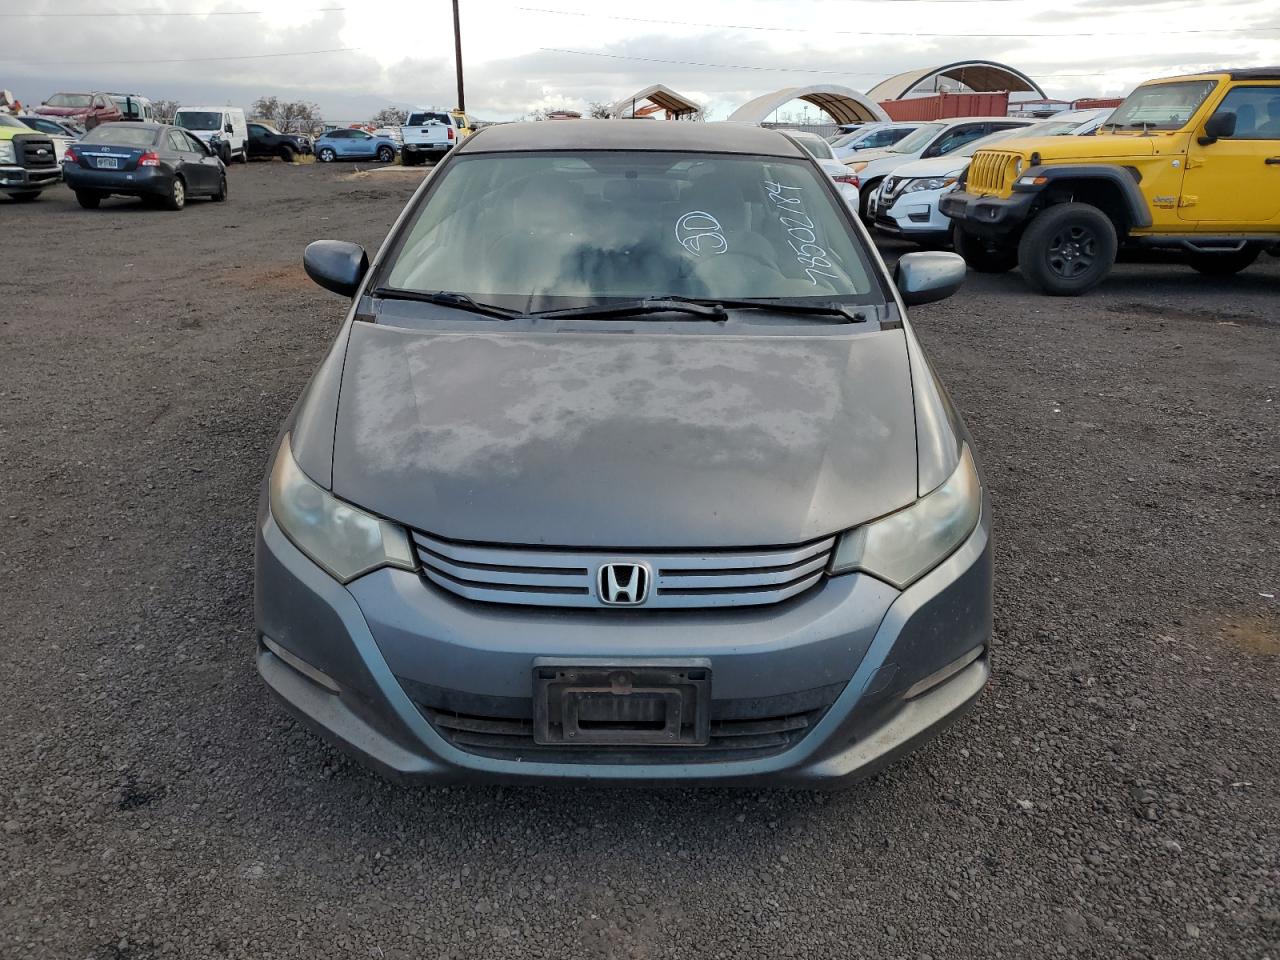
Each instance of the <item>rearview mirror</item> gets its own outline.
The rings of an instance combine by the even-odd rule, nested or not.
[[[1204,135],[1198,138],[1198,143],[1203,146],[1211,145],[1219,139],[1232,137],[1235,133],[1237,122],[1237,115],[1233,112],[1228,111],[1216,113],[1206,121]]]
[[[938,252],[920,252],[903,255],[899,260],[894,272],[894,281],[906,305],[911,306],[935,302],[949,297],[959,290],[964,280],[967,268],[963,258],[954,253]]]
[[[303,260],[305,272],[312,280],[325,289],[346,297],[353,297],[368,269],[369,263],[366,251],[360,245],[350,242],[331,240],[321,240],[310,243],[305,249]]]

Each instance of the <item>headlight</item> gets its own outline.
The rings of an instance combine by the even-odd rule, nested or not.
[[[956,183],[957,178],[953,176],[945,177],[921,178],[909,181],[903,192],[910,193],[910,192],[942,190]]]
[[[832,566],[832,574],[861,570],[903,589],[940,563],[964,542],[977,525],[981,508],[981,487],[971,453],[966,445],[956,470],[944,483],[909,506],[883,518],[846,532],[840,539]]]
[[[287,435],[277,454],[270,479],[270,510],[277,524],[298,548],[343,584],[384,565],[413,570],[416,566],[407,535],[399,526],[369,514],[335,497],[307,477],[298,466],[292,455]]]
[[[1016,158],[1014,167],[1015,177],[1020,176],[1024,168],[1024,164],[1023,159],[1020,157]]]
[[[12,163],[16,162],[16,156],[15,147],[12,141],[2,141],[0,144],[0,163]]]

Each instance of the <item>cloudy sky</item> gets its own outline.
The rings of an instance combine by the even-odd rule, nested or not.
[[[838,83],[862,90],[899,71],[968,58],[994,59],[1023,69],[1053,96],[1120,95],[1148,77],[1223,66],[1280,64],[1280,3],[1271,0],[1078,0],[1059,5],[1033,0],[661,0],[626,5],[595,0],[461,0],[468,109],[483,119],[510,119],[540,107],[584,107],[590,100],[613,101],[651,82],[663,82],[707,106],[711,119],[723,119],[737,104],[769,90],[806,83]],[[248,104],[264,93],[316,101],[328,120],[362,120],[383,105],[455,105],[450,0],[22,0],[0,0],[0,86],[34,103],[59,90],[128,91],[186,102]]]

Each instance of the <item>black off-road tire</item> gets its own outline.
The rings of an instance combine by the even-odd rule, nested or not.
[[[1109,273],[1114,263],[1118,246],[1116,227],[1103,211],[1087,203],[1070,202],[1048,207],[1032,220],[1025,230],[1018,246],[1018,265],[1024,277],[1033,288],[1052,296],[1078,296],[1096,287]]]
[[[1016,245],[979,237],[964,231],[960,225],[956,224],[953,229],[953,245],[955,252],[963,258],[972,270],[982,273],[1006,273],[1018,265],[1018,250]]]
[[[1235,275],[1253,264],[1261,253],[1261,248],[1257,246],[1247,246],[1238,251],[1215,253],[1194,252],[1187,255],[1187,262],[1194,269],[1205,276],[1222,277]]]

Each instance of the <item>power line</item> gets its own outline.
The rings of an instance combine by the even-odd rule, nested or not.
[[[20,64],[30,66],[99,66],[212,62],[259,60],[268,59],[319,55],[358,51],[358,47],[319,50],[220,57],[161,58],[97,61],[75,60],[33,60],[9,58],[0,58],[0,63]]]
[[[644,57],[557,48],[541,47],[540,51],[630,61],[649,62],[704,67],[769,72],[819,74],[841,76],[864,76],[881,78],[885,76],[885,71],[866,72],[815,68],[777,67],[756,65],[713,63],[687,60]],[[1090,78],[1107,75],[1103,72],[1073,74],[1036,74],[1051,79],[1082,78]]]
[[[26,13],[14,13],[6,12],[0,13],[0,17],[13,19],[22,18],[36,19],[55,18],[122,18],[145,17],[203,17],[226,16],[267,16],[267,11],[256,10],[240,11],[218,11],[182,12],[154,11],[119,12],[86,11],[82,12]],[[320,7],[308,12],[338,12],[345,11],[346,7]]]
[[[583,11],[575,11],[521,6],[516,9],[526,12],[586,18],[595,18],[637,23],[772,32],[816,33],[870,37],[919,38],[960,38],[1005,39],[1097,37],[1113,36],[1133,38],[1154,35],[1180,35],[1280,31],[1280,26],[1263,26],[1243,25],[1233,28],[1209,28],[1180,30],[1098,31],[1044,33],[963,33],[895,31],[838,30],[825,27],[809,28],[717,23],[634,17]],[[939,0],[891,0],[891,2],[939,2]],[[993,2],[993,0],[964,0],[964,2]],[[944,2],[961,2],[961,0],[944,0]]]

